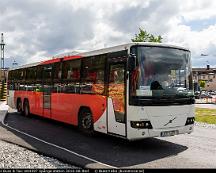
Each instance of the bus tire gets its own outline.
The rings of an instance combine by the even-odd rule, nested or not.
[[[93,120],[91,111],[87,108],[81,108],[79,112],[78,125],[79,129],[84,133],[90,135],[92,135],[94,131],[93,124]]]
[[[18,98],[17,101],[17,112],[23,113],[22,112],[22,102],[20,98]]]
[[[30,111],[29,102],[26,98],[26,100],[24,100],[23,111],[24,116],[30,116]]]

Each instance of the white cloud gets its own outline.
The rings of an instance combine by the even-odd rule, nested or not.
[[[187,1],[189,0],[180,0],[179,3],[181,9],[181,13],[184,18],[186,21],[197,20],[207,19],[216,16],[216,12],[215,7],[216,9],[216,1],[208,0],[193,0]]]
[[[202,66],[206,59],[199,57],[200,53],[206,53],[211,54],[216,52],[216,22],[213,20],[216,16],[216,1],[208,0],[145,0],[147,1],[139,0],[108,0],[48,0],[44,1],[40,0],[8,0],[0,2],[0,32],[5,32],[6,50],[6,55],[11,61],[11,57],[18,59],[19,63],[26,63],[43,59],[43,57],[50,56],[69,50],[80,49],[96,49],[115,45],[130,41],[134,34],[138,32],[138,28],[142,27],[151,33],[163,36],[165,42],[185,46],[191,49],[193,57],[193,64],[196,66]],[[210,23],[206,22],[207,24],[196,30],[194,30],[193,22],[204,22],[211,19]],[[209,56],[210,62],[216,66],[215,60]]]

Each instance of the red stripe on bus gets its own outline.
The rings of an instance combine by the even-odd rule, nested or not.
[[[47,60],[42,62],[42,63],[39,64],[41,65],[52,64],[53,63],[60,62],[61,58],[57,58],[55,59]]]
[[[78,59],[82,57],[80,56],[67,56],[63,58],[63,61],[71,60],[76,59]]]
[[[52,59],[50,60],[43,61],[43,62],[39,64],[41,65],[52,64],[53,63],[60,62],[62,58],[64,62],[65,61],[72,60],[74,59],[78,59],[82,57],[80,56],[64,56],[66,57]]]

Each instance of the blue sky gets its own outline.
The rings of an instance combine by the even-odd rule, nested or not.
[[[210,0],[135,0],[108,0],[45,0],[8,0],[6,1],[0,1],[0,32],[3,32],[5,36],[6,50],[5,54],[6,60],[6,66],[11,66],[14,60],[20,65],[33,62],[44,60],[54,55],[74,50],[89,50],[102,48],[130,42],[134,34],[138,32],[140,26],[149,32],[156,35],[162,35],[164,43],[169,43],[189,48],[192,53],[192,63],[194,67],[204,67],[209,62],[211,66],[216,68],[216,1]],[[210,55],[205,57],[200,56],[202,53]]]
[[[216,24],[216,17],[212,17],[208,19],[204,19],[200,20],[199,19],[190,21],[186,22],[188,21],[183,21],[182,24],[183,24],[190,27],[192,31],[199,31],[197,32],[204,30],[202,29],[208,28],[208,27]]]

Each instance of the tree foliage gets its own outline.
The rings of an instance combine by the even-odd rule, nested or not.
[[[205,88],[206,82],[204,81],[200,81],[199,84],[201,88]]]
[[[163,38],[159,35],[160,36],[154,36],[154,35],[149,33],[143,29],[141,28],[139,28],[139,34],[135,34],[135,38],[132,38],[131,41],[134,42],[156,42],[161,43]]]

